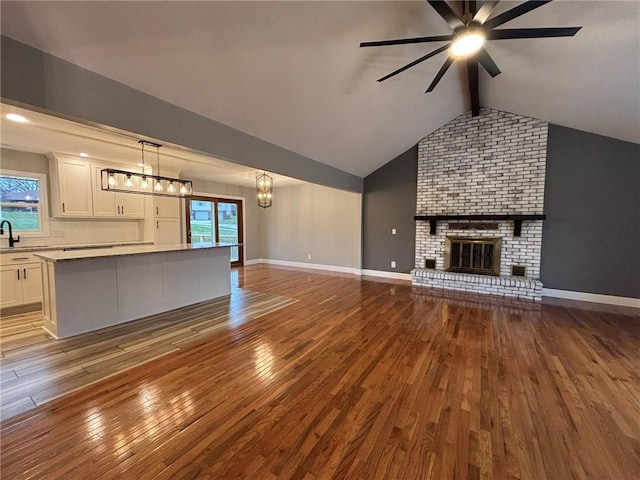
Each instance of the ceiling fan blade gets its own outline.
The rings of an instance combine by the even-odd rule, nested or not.
[[[477,58],[479,62],[488,73],[493,77],[498,76],[501,72],[497,66],[486,50],[486,49],[482,48],[478,53]]]
[[[484,24],[491,14],[496,5],[499,3],[499,0],[486,0],[483,4],[473,18],[473,21],[477,22],[481,24]]]
[[[448,49],[450,44],[447,44],[427,54],[412,62],[377,80],[378,82],[382,82],[424,61]]]
[[[407,44],[422,43],[442,41],[448,41],[453,39],[453,35],[442,35],[440,36],[421,37],[391,40],[364,42],[360,43],[360,47],[370,47],[381,46],[394,45]]]
[[[433,91],[436,86],[453,62],[454,59],[452,57],[448,57],[435,77],[432,82],[429,86],[425,93],[429,93],[429,92]]]
[[[518,17],[548,3],[553,0],[530,0],[513,8],[485,22],[483,25],[488,29],[494,28]]]
[[[436,1],[428,0],[428,2],[438,13],[449,25],[453,29],[461,28],[465,26],[464,22],[462,20],[451,8],[445,1]]]
[[[479,115],[480,108],[479,97],[478,68],[478,59],[475,57],[471,57],[467,59],[467,68],[469,87],[470,99],[472,114],[474,117]]]
[[[491,30],[486,33],[487,40],[513,39],[522,38],[537,38],[560,37],[574,36],[582,27],[562,27],[558,28],[532,28],[510,29]]]

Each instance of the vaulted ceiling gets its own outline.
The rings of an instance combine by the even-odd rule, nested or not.
[[[146,2],[24,2],[2,1],[2,34],[142,91],[275,144],[358,176],[364,177],[470,107],[464,69],[455,63],[432,93],[423,94],[445,59],[446,51],[380,84],[376,79],[424,55],[442,44],[407,45],[359,49],[361,41],[449,34],[451,29],[426,1],[322,2]],[[508,28],[582,26],[576,37],[491,41],[486,48],[503,73],[494,79],[480,69],[480,105],[543,119],[565,126],[640,143],[640,2],[635,1],[554,1],[503,25]],[[522,2],[501,1],[493,12],[493,17]]]

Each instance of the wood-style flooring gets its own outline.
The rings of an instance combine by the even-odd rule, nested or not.
[[[4,317],[0,321],[0,388],[0,417],[4,419],[34,408],[60,396],[173,351],[190,346],[207,338],[224,328],[233,328],[242,323],[259,317],[295,302],[289,298],[235,288],[230,296],[184,308],[61,340],[56,340],[42,329],[42,311]]]
[[[9,479],[395,479],[476,479],[541,480],[590,479],[634,480],[640,477],[640,318],[636,311],[614,308],[592,309],[586,304],[535,305],[470,296],[444,295],[398,282],[257,265],[239,270],[238,288],[298,301],[260,317],[219,331],[197,343],[169,353],[4,421],[1,432],[1,477]]]

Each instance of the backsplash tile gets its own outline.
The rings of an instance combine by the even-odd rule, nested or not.
[[[119,242],[144,241],[144,220],[138,220],[123,221],[101,220],[69,219],[49,218],[49,236],[42,236],[32,237],[21,235],[20,241],[15,247],[68,245]],[[8,247],[8,237],[4,234],[0,239],[0,248]]]

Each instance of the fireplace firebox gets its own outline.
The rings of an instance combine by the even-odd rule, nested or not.
[[[446,237],[445,250],[445,270],[453,272],[464,273],[468,273],[500,276],[500,258],[501,238],[495,238]]]

